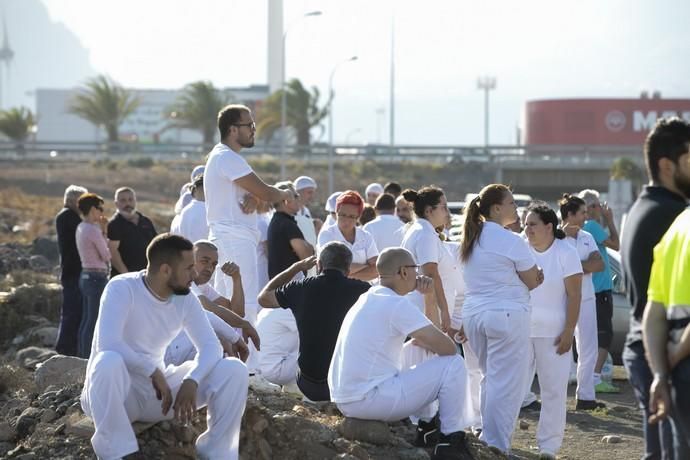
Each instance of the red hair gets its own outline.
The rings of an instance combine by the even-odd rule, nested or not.
[[[358,215],[361,215],[364,207],[364,201],[360,194],[357,191],[349,190],[342,193],[338,198],[336,202],[336,213],[342,205],[352,205],[358,207]]]

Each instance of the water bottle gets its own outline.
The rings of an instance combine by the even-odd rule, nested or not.
[[[612,358],[610,353],[609,353],[601,371],[601,376],[602,380],[608,383],[611,383],[613,378],[613,363]]]

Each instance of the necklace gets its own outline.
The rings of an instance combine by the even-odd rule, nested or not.
[[[144,284],[148,291],[158,300],[162,302],[164,302],[168,300],[167,298],[164,298],[160,296],[152,289],[147,280],[147,276],[146,275],[142,278],[144,283]]]

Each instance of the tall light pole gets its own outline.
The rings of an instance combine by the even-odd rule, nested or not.
[[[286,180],[286,143],[287,145],[286,113],[287,109],[286,104],[286,63],[285,65],[286,55],[285,51],[286,47],[286,41],[287,35],[292,25],[293,25],[299,20],[308,17],[319,16],[323,13],[318,10],[306,13],[288,26],[283,34],[282,44],[281,83],[282,88],[281,103],[281,148],[280,152],[281,168],[280,172],[281,180]]]
[[[477,83],[477,88],[484,91],[484,144],[486,149],[486,153],[488,153],[489,139],[489,91],[496,89],[496,78],[494,77],[485,76],[478,78]]]
[[[357,56],[353,56],[336,64],[332,70],[329,77],[329,112],[328,123],[329,139],[328,162],[328,184],[329,196],[334,192],[334,174],[333,169],[334,155],[333,132],[333,102],[334,100],[333,83],[334,76],[338,68],[345,63],[358,60]]]
[[[391,19],[391,30],[390,69],[389,106],[389,139],[391,150],[394,146],[395,142],[395,16],[393,11]]]

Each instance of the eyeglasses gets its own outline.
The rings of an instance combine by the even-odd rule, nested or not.
[[[355,220],[359,218],[359,216],[350,214],[338,213],[337,216],[339,218],[350,219]]]
[[[256,124],[255,122],[251,122],[249,123],[239,123],[233,124],[234,126],[241,127],[246,126],[251,128],[252,129],[256,129]]]
[[[420,265],[402,265],[398,270],[398,274],[402,274],[402,268],[413,268],[416,270],[418,270],[420,267]]]

